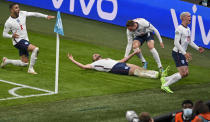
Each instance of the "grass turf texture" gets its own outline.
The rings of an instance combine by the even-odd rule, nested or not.
[[[138,112],[145,111],[151,112],[153,116],[165,113],[180,108],[180,104],[182,100],[187,99],[198,100],[196,99],[208,100],[209,96],[210,78],[209,74],[210,68],[209,60],[210,55],[208,50],[202,55],[191,49],[189,50],[193,55],[193,60],[190,64],[190,75],[171,87],[176,93],[172,95],[166,94],[160,91],[160,80],[155,80],[135,77],[116,75],[107,73],[81,70],[68,60],[66,56],[67,52],[71,52],[76,60],[86,63],[90,63],[92,54],[96,52],[102,54],[103,57],[109,57],[115,59],[122,59],[126,43],[125,29],[117,26],[63,14],[62,15],[65,37],[61,37],[60,58],[60,65],[59,94],[57,95],[30,98],[5,101],[0,101],[0,121],[12,121],[16,120],[21,121],[70,121],[74,122],[79,121],[93,121],[112,122],[125,121],[124,115],[126,110],[133,109]],[[45,20],[42,18],[36,18],[32,17],[27,19],[27,26],[31,43],[40,47],[40,53],[35,68],[39,75],[31,75],[26,73],[27,67],[22,67],[8,66],[4,69],[0,69],[0,78],[6,80],[10,81],[49,90],[54,90],[55,54],[55,35],[52,31],[56,20],[50,21]],[[158,43],[155,44],[162,60],[162,63],[166,68],[167,64],[171,66],[170,74],[177,72],[171,56],[171,50],[173,46],[173,42],[171,39],[163,38],[165,45],[165,49],[161,49]],[[0,56],[6,56],[9,58],[18,59],[18,53],[16,49],[12,47],[11,40],[0,37]],[[0,33],[2,33],[4,23],[9,15],[8,8],[8,2],[0,1],[0,10],[5,12],[1,13],[0,24]],[[145,44],[143,47],[143,53],[149,63],[149,69],[158,69]],[[0,98],[9,97],[8,90],[14,87],[14,86],[0,82]],[[34,11],[38,11],[49,14],[56,15],[56,13],[22,5],[22,10]],[[21,95],[39,93],[35,91],[26,89],[16,92]],[[136,57],[128,62],[141,65],[140,61]]]

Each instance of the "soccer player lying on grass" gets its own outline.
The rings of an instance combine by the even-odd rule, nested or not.
[[[3,37],[8,38],[12,38],[13,46],[19,50],[19,54],[21,58],[21,60],[14,60],[3,57],[1,67],[3,67],[8,64],[10,64],[18,66],[27,66],[28,64],[29,56],[29,52],[32,52],[31,56],[30,63],[28,70],[28,73],[34,74],[38,74],[34,71],[34,68],[33,67],[37,58],[37,53],[38,55],[39,48],[34,45],[30,44],[28,37],[26,26],[26,18],[30,16],[40,17],[48,19],[52,19],[56,17],[52,16],[51,16],[35,12],[20,11],[19,4],[15,3],[13,3],[9,6],[10,12],[10,17],[6,21],[3,33]]]
[[[188,45],[189,45],[201,53],[205,52],[203,51],[205,50],[201,47],[199,47],[191,40],[191,36],[190,29],[188,26],[191,22],[191,14],[188,12],[184,12],[182,13],[181,13],[180,17],[182,21],[182,24],[178,26],[175,32],[174,47],[172,52],[172,56],[175,62],[178,72],[170,76],[166,77],[162,77],[161,80],[162,84],[161,89],[169,93],[173,93],[174,92],[170,90],[169,85],[173,84],[178,81],[185,77],[187,77],[189,73],[188,67],[188,63],[192,58],[190,54],[191,53],[186,52]]]
[[[68,58],[74,63],[78,66],[83,69],[94,69],[98,71],[108,72],[116,74],[127,75],[131,75],[148,78],[158,78],[159,76],[159,72],[151,70],[147,70],[138,66],[134,65],[135,64],[131,64],[125,63],[130,59],[136,54],[140,52],[140,50],[137,50],[128,56],[118,61],[108,58],[102,58],[100,54],[93,54],[92,59],[93,59],[93,63],[84,65],[75,60],[71,54],[68,54]]]

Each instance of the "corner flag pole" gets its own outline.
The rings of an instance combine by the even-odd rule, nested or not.
[[[57,17],[56,22],[54,29],[54,32],[56,32],[56,64],[55,79],[55,94],[58,94],[58,87],[59,73],[59,53],[60,41],[59,34],[62,35],[64,35],[63,29],[62,22],[59,10],[57,13]]]
[[[56,37],[56,66],[55,79],[55,94],[58,94],[58,83],[59,69],[59,49],[60,45],[59,47],[60,43],[59,35],[57,32]]]

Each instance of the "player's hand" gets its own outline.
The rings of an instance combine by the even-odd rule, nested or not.
[[[48,20],[53,19],[56,17],[54,16],[48,15],[47,18]]]
[[[136,49],[134,49],[134,53],[136,54],[140,53],[141,50],[138,48]]]
[[[18,38],[20,36],[18,34],[14,33],[12,37],[13,38]]]
[[[164,48],[164,44],[165,43],[161,42],[160,43],[161,48]]]
[[[68,55],[67,55],[70,60],[74,60],[73,56],[71,56],[73,55],[68,53]]]
[[[185,57],[188,62],[192,60],[192,57],[190,53],[186,53],[185,56]]]
[[[201,47],[199,47],[199,52],[202,53],[206,50],[205,49]]]

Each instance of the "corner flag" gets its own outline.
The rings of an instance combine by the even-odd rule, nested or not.
[[[59,47],[60,43],[59,34],[62,35],[64,35],[62,22],[59,10],[57,13],[56,25],[55,23],[54,32],[58,33],[56,35],[56,64],[55,79],[55,94],[58,94],[58,80],[59,76],[58,78],[59,72]]]
[[[64,35],[62,22],[60,14],[60,11],[58,11],[57,14],[56,25],[55,23],[54,32],[55,32],[61,35]]]

